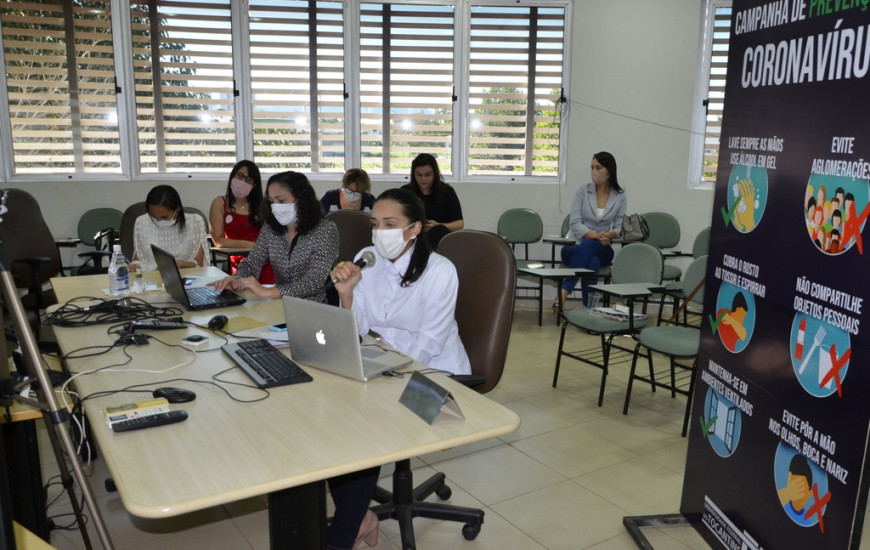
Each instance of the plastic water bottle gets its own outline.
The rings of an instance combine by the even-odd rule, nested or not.
[[[113,251],[110,264],[108,269],[109,287],[109,292],[112,297],[116,298],[126,296],[130,294],[129,281],[129,270],[127,261],[121,250],[121,246],[118,244],[113,245]]]

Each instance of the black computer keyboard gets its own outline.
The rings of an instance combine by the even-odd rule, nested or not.
[[[207,287],[194,287],[190,288],[187,288],[186,291],[189,301],[192,306],[206,305],[214,303],[218,294],[217,292]]]
[[[255,340],[248,340],[222,346],[222,350],[237,363],[240,368],[261,388],[266,388],[312,381],[313,379],[294,362],[265,340],[259,339]]]

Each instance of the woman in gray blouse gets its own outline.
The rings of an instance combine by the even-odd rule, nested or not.
[[[617,166],[614,156],[607,152],[599,152],[593,156],[590,166],[592,182],[581,186],[576,192],[570,216],[570,230],[577,244],[563,247],[561,252],[563,263],[572,268],[581,268],[592,269],[597,275],[602,267],[610,265],[614,257],[611,241],[619,236],[622,222],[627,206],[626,195],[617,178]],[[567,297],[574,289],[578,278],[564,280],[560,296],[562,307],[566,304]],[[591,278],[584,278],[581,283],[583,306],[588,305],[589,286],[597,281]],[[554,305],[554,311],[561,311],[558,300]]]
[[[227,277],[212,284],[219,291],[225,288],[236,291],[249,290],[261,298],[278,298],[285,295],[326,302],[324,284],[337,259],[339,238],[337,227],[332,221],[325,219],[314,190],[304,174],[292,171],[286,171],[272,176],[268,180],[261,218],[264,225],[249,256],[239,265],[234,277]],[[258,278],[263,267],[270,262],[274,268],[276,283],[274,287],[261,285]]]

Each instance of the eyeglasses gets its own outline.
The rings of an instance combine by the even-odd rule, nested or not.
[[[254,179],[253,177],[247,176],[240,174],[237,173],[235,177],[249,184],[253,184],[255,180]]]

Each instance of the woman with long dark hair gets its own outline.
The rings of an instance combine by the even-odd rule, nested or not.
[[[618,237],[627,206],[626,194],[618,182],[616,161],[613,155],[607,152],[599,152],[593,156],[590,167],[592,182],[581,186],[576,192],[570,215],[570,231],[578,244],[563,247],[561,252],[563,263],[572,268],[586,268],[598,273],[601,267],[610,265],[615,255],[610,241]],[[569,293],[573,292],[578,278],[566,279],[561,289],[561,294],[554,306],[554,311],[560,311],[559,298],[563,307]],[[588,305],[588,286],[598,281],[591,278],[584,278],[581,284],[583,305]]]
[[[213,243],[219,248],[252,248],[259,234],[262,223],[259,215],[263,197],[263,192],[260,171],[256,164],[248,160],[241,160],[231,170],[224,193],[213,200],[209,211],[209,230]],[[259,279],[261,283],[270,284],[275,282],[271,266],[266,265]],[[231,273],[235,273],[244,256],[240,255],[229,256]]]
[[[443,237],[450,232],[462,229],[464,224],[460,202],[454,189],[443,180],[435,157],[428,153],[424,153],[417,156],[412,162],[411,168],[410,183],[401,188],[410,190],[419,197],[423,204],[425,213],[424,221],[430,245],[434,249]]]
[[[471,373],[469,360],[459,336],[454,314],[459,281],[454,266],[448,259],[432,251],[426,236],[426,216],[421,202],[413,192],[403,188],[386,190],[377,198],[372,210],[372,238],[374,246],[363,249],[356,258],[369,251],[375,254],[376,262],[365,270],[349,262],[340,263],[330,274],[338,294],[341,306],[354,312],[361,337],[371,330],[378,333],[384,343],[434,369],[457,374]],[[344,495],[352,489],[355,497],[368,503],[377,481],[378,467],[354,474],[353,480],[340,484],[347,490],[338,494]],[[377,543],[377,536],[370,542],[369,536],[377,532],[378,518],[369,510],[363,518],[353,549],[362,538],[372,545]],[[330,488],[334,495],[334,480],[330,480]]]
[[[217,291],[227,288],[238,291],[248,289],[261,298],[278,298],[285,295],[326,302],[324,283],[338,256],[338,230],[333,222],[325,219],[314,190],[305,175],[297,172],[288,171],[271,176],[268,180],[266,192],[267,201],[263,203],[260,214],[264,224],[251,252],[238,267],[234,276],[211,283]],[[275,286],[264,286],[259,280],[263,267],[271,263],[274,271],[276,282]]]
[[[448,259],[432,251],[426,238],[425,216],[421,203],[412,192],[403,188],[387,190],[378,197],[372,212],[372,237],[374,245],[361,251],[358,257],[368,249],[376,254],[376,264],[364,271],[350,263],[339,264],[331,273],[342,306],[354,311],[361,336],[374,330],[392,347],[432,368],[456,374],[470,374],[470,364],[459,336],[454,314],[458,285],[456,270]]]

